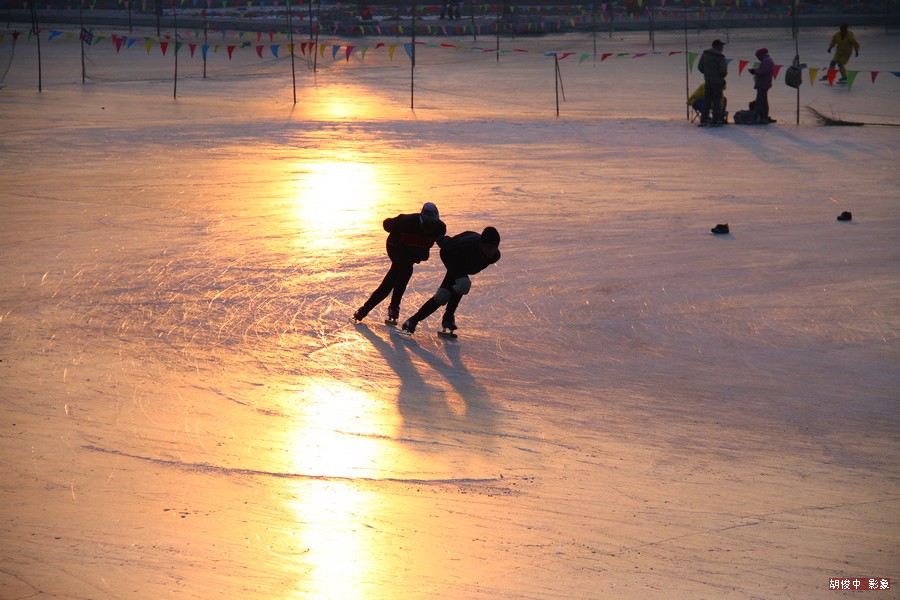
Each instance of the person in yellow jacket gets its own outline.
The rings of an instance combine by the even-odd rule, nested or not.
[[[687,104],[693,107],[696,111],[702,115],[706,106],[705,95],[705,83],[701,83],[689,97],[687,101]],[[724,95],[720,97],[721,101],[721,109],[725,120],[727,120],[727,99]]]
[[[827,50],[830,53],[832,49],[835,49],[835,54],[829,65],[829,70],[834,70],[837,64],[841,74],[840,81],[847,81],[846,65],[851,57],[851,54],[855,52],[855,56],[859,56],[860,45],[856,39],[854,33],[848,29],[848,23],[842,23],[838,31],[833,36]],[[827,80],[827,74],[821,78]]]

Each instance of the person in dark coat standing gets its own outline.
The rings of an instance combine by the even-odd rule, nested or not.
[[[381,283],[362,306],[353,314],[353,319],[358,322],[363,320],[372,309],[390,295],[392,296],[388,311],[388,321],[398,322],[401,301],[414,270],[414,265],[420,262],[427,261],[430,255],[430,249],[438,239],[446,234],[446,225],[440,220],[438,210],[435,204],[427,201],[419,214],[403,214],[383,220],[383,229],[389,233],[386,243],[387,254],[391,261],[391,266]]]
[[[754,77],[754,87],[757,92],[755,103],[755,114],[757,122],[766,124],[774,121],[769,116],[769,105],[767,95],[769,90],[772,86],[775,65],[773,59],[769,56],[767,48],[760,48],[755,53],[760,63],[758,67],[748,70]]]
[[[470,276],[479,272],[498,261],[501,255],[499,249],[500,235],[495,227],[487,226],[481,234],[468,230],[453,237],[444,237],[438,240],[441,259],[447,269],[446,274],[434,296],[426,301],[419,310],[402,325],[403,332],[414,333],[418,323],[437,311],[440,306],[447,305],[442,320],[443,330],[456,331],[455,313],[463,295],[468,294],[471,288]]]
[[[717,39],[712,42],[711,48],[704,50],[698,65],[698,70],[704,75],[705,91],[705,101],[706,107],[701,116],[701,125],[720,125],[724,123],[724,112],[722,106],[722,99],[725,87],[725,79],[727,75],[727,61],[723,52],[724,44],[721,40]],[[710,122],[709,111],[712,110],[712,118]]]

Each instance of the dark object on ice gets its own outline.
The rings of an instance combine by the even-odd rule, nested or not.
[[[457,339],[458,335],[452,330],[444,329],[437,332],[439,337],[447,338],[452,339]]]
[[[838,221],[848,221],[852,220],[852,213],[848,211],[843,211],[837,218]]]
[[[717,224],[714,228],[710,229],[713,234],[726,234],[730,233],[729,226],[726,222],[726,224]]]

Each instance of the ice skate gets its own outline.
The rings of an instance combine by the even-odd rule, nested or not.
[[[442,330],[438,332],[438,336],[449,338],[457,338],[458,336],[455,332],[457,328],[454,315],[444,314],[442,321]]]
[[[393,326],[397,326],[399,317],[399,307],[393,306],[389,306],[388,311],[388,315],[384,322],[386,325]]]
[[[404,322],[400,330],[396,330],[402,335],[408,337],[412,336],[415,332],[417,326],[417,322],[412,319],[408,319],[408,320]]]

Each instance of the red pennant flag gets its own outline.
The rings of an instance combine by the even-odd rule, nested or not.
[[[227,48],[227,52],[230,60],[232,59],[233,52],[236,46],[232,45],[229,45]]]
[[[783,65],[778,65],[776,64],[773,71],[773,79],[777,79],[779,73]]]
[[[165,56],[167,51],[168,46],[168,42],[160,42],[160,46],[163,56]]]
[[[602,62],[611,56],[612,56],[612,53],[603,53],[601,57],[601,62]]]
[[[349,59],[352,53],[355,48],[355,46],[350,46],[348,45],[345,50],[345,58],[348,63]]]
[[[195,51],[196,47],[196,43],[190,43],[189,45],[190,55],[193,59]]]
[[[256,47],[256,49],[257,53],[260,58],[263,58],[263,46],[260,45]]]
[[[749,61],[745,60],[740,60],[739,63],[739,68],[738,72],[739,76],[743,74],[742,73],[745,68],[749,63]]]
[[[873,84],[874,84],[878,74],[879,74],[879,71],[871,71],[871,80]]]

